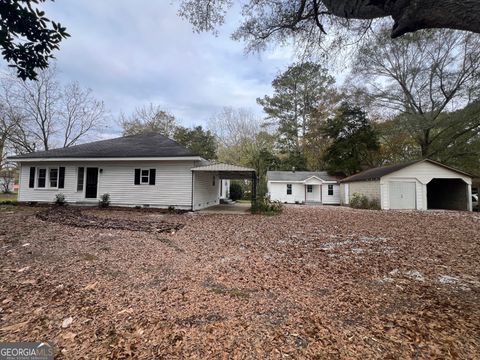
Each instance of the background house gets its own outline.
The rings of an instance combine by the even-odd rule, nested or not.
[[[10,158],[20,164],[20,188],[17,200],[25,202],[53,202],[57,194],[63,194],[67,203],[86,204],[96,204],[101,195],[106,193],[110,194],[111,204],[117,206],[144,206],[164,208],[173,207],[186,210],[197,210],[218,204],[225,189],[224,179],[241,178],[254,179],[255,170],[223,164],[211,164],[182,145],[156,132],[100,141],[59,149],[31,153]]]
[[[472,210],[472,179],[470,175],[437,162],[428,159],[408,163],[371,169],[341,180],[340,193],[341,203],[347,205],[354,193],[363,194],[371,200],[377,200],[382,209],[411,209],[424,210],[431,209]]]
[[[326,172],[283,171],[267,171],[267,184],[268,194],[271,200],[278,201],[285,203],[307,203],[330,204],[340,204],[340,199],[339,182],[337,178],[330,175]]]

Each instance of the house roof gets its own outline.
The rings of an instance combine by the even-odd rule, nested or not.
[[[337,177],[330,175],[326,171],[317,172],[295,171],[296,172],[290,171],[267,171],[267,181],[304,181],[314,176],[321,179],[325,181],[338,181]]]
[[[340,181],[343,182],[370,181],[378,180],[382,177],[400,170],[421,162],[429,162],[438,166],[440,166],[456,172],[470,177],[470,175],[457,169],[453,168],[432,160],[428,159],[421,160],[413,161],[410,162],[388,166],[379,167],[366,170],[354,175],[348,177]]]
[[[169,157],[192,157],[198,155],[188,149],[184,146],[158,133],[147,133],[99,141],[63,148],[54,149],[46,151],[41,151],[10,157],[11,160],[33,159],[80,158],[146,158]]]

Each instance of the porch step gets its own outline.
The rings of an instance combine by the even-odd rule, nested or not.
[[[234,204],[237,202],[230,199],[220,199],[220,204]]]

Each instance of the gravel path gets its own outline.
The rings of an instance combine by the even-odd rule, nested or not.
[[[290,206],[280,216],[208,215],[111,210],[81,210],[90,223],[128,224],[127,230],[92,226],[80,227],[69,220],[68,225],[37,215],[48,209],[4,206],[0,208],[0,337],[1,341],[40,340],[54,343],[61,358],[236,358],[251,359],[322,358],[480,358],[480,214],[453,212],[394,212],[366,211],[337,207]],[[154,231],[156,223],[173,225],[167,233]]]

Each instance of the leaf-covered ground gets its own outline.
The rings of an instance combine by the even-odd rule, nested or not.
[[[480,214],[453,212],[388,212],[353,210],[345,208],[292,206],[279,216],[168,214],[150,212],[89,209],[82,212],[91,225],[76,225],[70,216],[66,225],[35,214],[48,209],[6,206],[0,208],[0,341],[40,340],[55,343],[60,358],[216,358],[272,359],[297,358],[325,359],[376,358],[480,358]],[[155,231],[154,223],[175,225],[167,232]],[[129,225],[119,229],[101,225],[116,222]],[[143,222],[149,225],[131,228]]]

